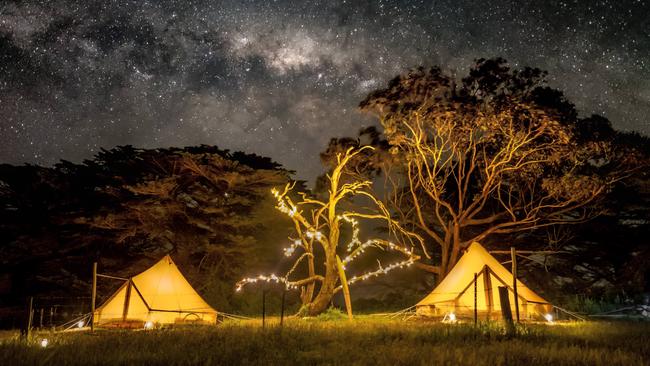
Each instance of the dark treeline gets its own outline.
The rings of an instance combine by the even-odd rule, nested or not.
[[[63,161],[50,168],[28,165],[22,166],[0,165],[0,275],[3,306],[21,304],[26,296],[89,296],[92,261],[98,261],[101,272],[119,276],[130,276],[145,268],[169,252],[188,277],[211,302],[227,308],[234,282],[241,276],[243,267],[264,264],[266,251],[273,247],[266,242],[283,238],[287,233],[276,229],[282,217],[274,214],[270,188],[287,183],[291,173],[268,158],[238,152],[232,153],[209,146],[147,150],[125,146],[99,152],[93,159],[79,164]],[[109,281],[100,281],[100,295],[108,295],[115,285]]]

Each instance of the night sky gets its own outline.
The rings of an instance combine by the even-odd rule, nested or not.
[[[322,171],[318,155],[332,136],[352,135],[372,121],[355,110],[363,96],[410,67],[438,65],[461,76],[475,58],[502,56],[516,66],[535,66],[549,71],[550,84],[563,90],[584,117],[596,112],[609,118],[616,128],[650,135],[650,2],[641,0],[586,1],[334,1],[187,1],[59,1],[3,1],[0,6],[0,162],[50,165],[62,158],[78,162],[104,148],[128,144],[144,148],[207,144],[269,156],[298,172],[298,177],[312,179]]]

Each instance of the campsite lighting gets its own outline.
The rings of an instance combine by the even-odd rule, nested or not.
[[[548,313],[544,315],[544,319],[545,318],[547,322],[552,323],[553,323],[553,315],[549,313]]]
[[[385,274],[395,269],[400,268],[407,267],[415,262],[415,258],[410,258],[410,259],[392,264],[386,267],[381,267],[376,270],[371,272],[367,272],[362,275],[351,277],[348,281],[348,285],[359,281],[366,280],[370,278]]]
[[[290,246],[283,248],[283,254],[287,257],[293,256],[298,248],[304,248],[305,252],[297,260],[289,272],[283,276],[272,274],[268,276],[263,275],[241,279],[235,286],[235,291],[239,293],[246,284],[254,284],[258,282],[267,282],[284,283],[286,290],[295,289],[305,284],[305,280],[297,281],[290,281],[289,277],[302,259],[308,256],[313,257],[313,253],[308,248],[314,239],[328,245],[329,238],[317,229],[323,225],[313,225],[306,222],[302,215],[302,211],[298,211],[298,206],[291,201],[286,195],[293,186],[288,185],[282,193],[276,188],[270,189],[277,202],[275,208],[305,226],[304,235],[307,239],[303,238],[294,239]],[[403,247],[384,240],[369,240],[363,243],[359,238],[360,229],[358,220],[353,217],[356,213],[344,213],[336,216],[336,221],[341,220],[349,224],[352,229],[352,237],[347,246],[348,255],[341,260],[341,265],[344,271],[347,265],[370,247],[376,247],[400,252],[408,257],[406,260],[383,267],[379,262],[379,269],[351,277],[347,280],[347,284],[351,284],[385,274],[395,269],[407,267],[413,264],[419,257],[413,253],[412,248]],[[336,290],[340,290],[344,287],[340,285]]]
[[[85,325],[83,320],[79,320],[81,321],[78,321],[77,326],[78,328],[82,328]]]
[[[381,246],[381,242],[377,240],[368,240],[358,246],[357,250],[356,250],[342,260],[342,262],[344,265],[349,263],[365,251],[368,247],[375,246]],[[405,247],[401,247],[391,242],[390,242],[385,246],[389,249],[398,251],[408,255],[408,256],[413,257],[413,253],[410,249]]]
[[[154,325],[155,324],[151,321],[146,321],[144,325],[144,329],[153,329]]]
[[[47,347],[49,343],[48,339],[44,338],[40,341],[40,346],[43,348]]]
[[[350,252],[355,246],[359,246],[362,245],[361,241],[358,239],[360,230],[359,229],[358,220],[355,219],[346,215],[340,215],[339,218],[342,219],[351,224],[352,230],[352,238],[350,242],[348,243],[347,247],[347,251]]]
[[[296,248],[302,245],[302,241],[299,239],[297,239],[293,241],[293,243],[288,247],[283,249],[284,253],[285,256],[288,257],[292,256],[295,251]]]
[[[453,312],[449,314],[449,319],[451,322],[455,322],[457,320],[456,316]]]

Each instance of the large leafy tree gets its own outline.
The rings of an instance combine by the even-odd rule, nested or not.
[[[634,148],[635,159],[639,167],[633,175],[613,186],[607,194],[599,216],[581,225],[567,226],[542,230],[520,238],[514,238],[515,243],[538,242],[547,243],[560,252],[541,263],[545,265],[548,272],[534,271],[529,274],[555,278],[562,286],[560,292],[564,294],[585,294],[591,297],[606,296],[622,298],[630,298],[636,294],[647,293],[650,289],[650,237],[650,176],[647,171],[650,166],[650,140],[638,134],[615,132],[603,117],[590,117],[582,123],[580,135],[593,139],[605,139],[620,149],[630,150]]]
[[[581,135],[583,127],[572,104],[558,91],[545,86],[545,73],[538,69],[526,68],[513,71],[503,59],[481,59],[460,82],[436,68],[428,69],[419,68],[392,80],[387,88],[371,93],[360,105],[362,110],[378,116],[383,140],[372,129],[363,131],[361,138],[373,140],[385,148],[377,150],[384,153],[358,165],[368,173],[382,171],[389,186],[386,200],[399,220],[411,230],[424,238],[423,257],[433,258],[432,262],[420,267],[443,276],[453,267],[466,247],[473,241],[488,241],[499,235],[523,233],[557,225],[582,223],[601,213],[598,202],[615,183],[630,175],[635,157],[633,151],[617,148],[607,139]],[[324,156],[326,160],[336,151],[357,142],[349,139],[333,140]]]
[[[90,264],[97,259],[103,271],[119,275],[131,275],[166,253],[170,253],[194,283],[207,284],[232,281],[228,291],[245,266],[252,265],[259,256],[250,254],[256,247],[264,248],[262,241],[274,235],[270,227],[284,224],[268,213],[274,206],[267,194],[270,188],[288,182],[290,173],[267,158],[240,153],[232,153],[207,146],[178,149],[137,149],[127,146],[100,152],[94,159],[78,164],[63,162],[52,168],[4,165],[0,167],[2,214],[0,257],[2,269],[11,275],[16,297],[22,289],[29,288],[32,294],[42,291],[77,295],[87,290]]]

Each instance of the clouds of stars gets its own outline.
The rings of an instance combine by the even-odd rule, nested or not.
[[[0,162],[51,164],[61,159],[77,161],[89,157],[99,149],[128,144],[143,147],[208,144],[270,156],[305,178],[313,178],[321,169],[317,157],[331,136],[354,135],[360,127],[373,122],[356,112],[355,106],[370,91],[384,85],[387,80],[415,65],[438,65],[460,75],[478,57],[504,56],[514,66],[535,66],[548,70],[551,85],[563,89],[584,116],[595,112],[609,118],[616,128],[650,133],[650,36],[649,5],[644,1],[543,2],[529,1],[317,1],[313,2],[277,1],[108,1],[56,0],[35,2],[8,2],[0,7]]]

